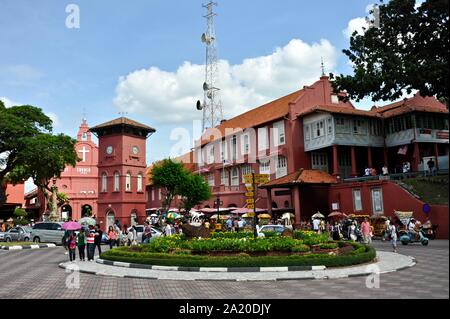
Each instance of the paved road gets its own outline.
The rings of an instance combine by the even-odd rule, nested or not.
[[[317,298],[382,298],[386,299],[409,298],[449,298],[449,241],[431,241],[427,248],[420,245],[399,246],[401,253],[415,257],[418,263],[415,267],[398,272],[380,275],[380,289],[368,289],[365,284],[366,278],[360,277],[332,280],[310,280],[271,282],[239,282],[189,281],[179,282],[175,281],[115,278],[80,274],[80,289],[66,289],[67,275],[63,269],[58,268],[58,264],[68,259],[62,247],[36,250],[12,251],[0,251],[0,298],[68,298],[72,299],[85,298],[142,298],[173,299],[220,299],[231,298],[235,299],[260,298],[264,299]],[[388,244],[376,242],[375,247],[381,250],[389,250]]]

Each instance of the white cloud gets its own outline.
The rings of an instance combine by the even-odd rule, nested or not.
[[[0,100],[4,103],[5,107],[9,108],[10,107],[18,105],[20,105],[20,104],[6,97],[4,97],[0,96]]]
[[[51,119],[53,123],[53,127],[58,127],[60,123],[59,118],[56,113],[50,112],[45,112],[46,115]]]
[[[31,178],[30,177],[27,181],[26,180],[24,184],[25,192],[26,193],[27,193],[35,189],[36,188],[37,188],[35,184],[34,185],[34,180]]]
[[[350,38],[356,30],[360,35],[364,34],[364,27],[366,30],[369,26],[368,21],[367,23],[366,18],[360,17],[352,19],[348,23],[348,24],[347,28],[343,30],[343,33],[345,37]]]
[[[297,39],[292,39],[286,46],[276,48],[273,53],[269,55],[245,59],[241,64],[232,65],[226,60],[219,61],[219,74],[218,85],[226,119],[269,101],[299,89],[304,85],[310,85],[319,78],[320,72],[321,57],[323,57],[327,71],[333,71],[336,66],[338,53],[335,47],[327,40],[322,40],[317,43],[309,44]],[[183,123],[201,118],[201,113],[194,108],[197,100],[203,100],[204,65],[199,65],[185,62],[174,72],[168,72],[155,67],[135,71],[119,79],[114,100],[114,104],[122,111],[146,116],[160,123]]]

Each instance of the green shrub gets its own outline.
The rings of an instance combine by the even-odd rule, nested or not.
[[[217,232],[211,233],[211,237],[209,238],[215,239],[224,238],[231,239],[254,238],[254,236],[253,232],[245,231],[241,232]]]
[[[262,231],[263,235],[264,233],[265,238],[269,238],[278,237],[281,235],[278,232],[274,231]]]
[[[159,253],[142,253],[134,252],[118,249],[112,249],[102,254],[101,258],[107,260],[118,261],[141,264],[167,266],[202,267],[269,267],[292,266],[304,266],[323,265],[327,267],[339,267],[355,265],[372,261],[376,255],[375,250],[369,246],[363,246],[364,252],[362,253],[343,256],[335,256],[315,254],[282,256],[271,256],[251,257],[241,254],[239,256],[227,257],[196,256],[194,255],[178,255]]]
[[[334,249],[338,248],[338,244],[336,243],[323,243],[325,244],[320,244],[319,247],[321,249]]]
[[[303,244],[311,245],[315,245],[329,242],[330,240],[329,236],[327,233],[319,234],[313,231],[303,231],[295,230],[294,233],[294,238],[297,239],[301,240],[305,243]]]

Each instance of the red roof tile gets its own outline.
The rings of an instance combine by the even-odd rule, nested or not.
[[[144,129],[150,132],[155,132],[156,130],[155,129],[151,127],[135,121],[127,118],[125,117],[121,117],[114,120],[109,121],[91,128],[90,129],[91,132],[94,132],[100,129],[101,129],[118,125],[126,125],[139,128]]]
[[[269,182],[261,186],[261,188],[265,188],[269,187],[270,188],[280,186],[287,186],[299,184],[333,184],[337,183],[336,178],[325,172],[317,170],[310,170],[300,169],[300,170],[280,178]]]

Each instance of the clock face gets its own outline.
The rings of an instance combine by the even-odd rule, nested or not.
[[[112,146],[108,146],[106,149],[106,153],[110,155],[110,153],[111,155],[113,151],[113,147]]]
[[[139,153],[139,148],[136,146],[135,145],[132,149],[133,154],[135,154],[135,155]]]

